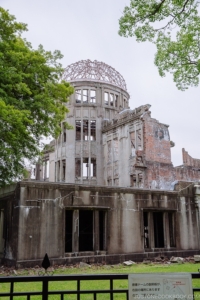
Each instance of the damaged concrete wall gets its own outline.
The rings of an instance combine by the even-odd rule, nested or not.
[[[102,121],[113,119],[120,110],[129,108],[128,107],[129,94],[121,88],[111,84],[82,80],[73,80],[72,85],[74,86],[75,92],[70,98],[68,106],[69,112],[66,116],[66,120],[61,124],[62,130],[60,137],[55,142],[55,147],[49,155],[50,167],[50,172],[49,181],[73,183],[96,185],[97,184],[103,185],[103,165],[102,130]],[[65,121],[74,128],[68,131],[64,127]]]
[[[130,186],[143,188],[162,189],[173,189],[174,176],[173,167],[171,162],[170,139],[167,125],[160,123],[156,120],[151,118],[149,109],[151,105],[145,105],[133,110],[123,111],[111,122],[104,125],[103,132],[104,158],[104,184],[109,185]],[[117,145],[118,156],[116,158],[114,154],[116,146]]]
[[[2,258],[2,261],[6,261],[11,265],[15,263],[17,259],[17,244],[19,228],[19,214],[16,214],[16,209],[15,209],[18,205],[20,201],[19,196],[20,198],[20,188],[19,184],[13,184],[0,189],[0,208],[3,212],[3,219],[4,217],[3,225],[1,222],[2,229],[1,227],[2,237],[0,241],[1,243],[1,249],[2,253],[0,258]]]
[[[157,251],[195,250],[199,248],[198,231],[198,213],[195,202],[193,189],[173,192],[129,188],[109,187],[95,187],[83,185],[58,184],[34,182],[20,182],[20,196],[13,208],[7,208],[8,216],[13,214],[14,224],[10,218],[7,222],[10,236],[6,242],[10,252],[6,254],[7,260],[16,260],[19,264],[25,261],[36,261],[43,258],[46,251],[50,258],[63,259],[67,257],[83,255],[91,255],[103,253],[109,255],[118,254],[139,253]],[[65,247],[71,235],[71,248]],[[87,231],[89,217],[91,221],[91,230]]]
[[[133,110],[127,110],[123,111],[111,121],[107,121],[103,126],[102,133],[103,131],[104,161],[104,184],[111,186],[128,186],[151,189],[173,190],[177,180],[190,181],[200,180],[200,159],[193,159],[183,148],[183,166],[173,167],[171,160],[171,147],[175,145],[170,140],[168,125],[162,123],[152,118],[149,109],[151,105],[145,105]]]
[[[180,249],[192,249],[199,248],[199,221],[198,196],[198,186],[188,182],[185,182],[183,185],[181,181],[179,185],[179,182],[176,187],[176,190],[178,190],[178,198],[179,200],[177,206],[177,219],[178,231],[182,235],[178,238],[177,245]],[[193,226],[196,224],[196,227]]]

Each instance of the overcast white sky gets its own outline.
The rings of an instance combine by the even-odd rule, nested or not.
[[[51,50],[60,49],[64,57],[62,61],[63,66],[67,66],[80,60],[88,59],[102,61],[111,66],[121,73],[127,84],[128,91],[130,95],[130,108],[134,108],[147,103],[151,105],[152,117],[163,123],[170,125],[169,129],[171,140],[175,142],[175,146],[172,150],[172,161],[175,166],[182,164],[182,148],[186,149],[193,158],[200,158],[200,86],[196,88],[192,88],[184,92],[178,91],[174,83],[171,74],[164,78],[159,77],[157,69],[153,64],[154,56],[156,50],[154,46],[148,43],[138,43],[132,38],[123,38],[118,35],[118,21],[122,14],[124,6],[129,4],[129,0],[115,1],[117,0],[59,0],[55,1],[51,0],[0,0],[0,6],[9,10],[11,14],[15,15],[18,21],[23,22],[28,24],[29,31],[25,36],[35,49],[40,44],[44,45],[45,50]]]

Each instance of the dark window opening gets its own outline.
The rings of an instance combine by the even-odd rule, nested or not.
[[[105,250],[105,211],[99,211],[99,250]]]
[[[130,175],[130,186],[132,187],[136,187],[137,184],[136,179],[136,174],[132,174],[134,175]]]
[[[108,184],[108,186],[112,186],[112,179],[108,179],[110,180],[107,180]]]
[[[169,227],[169,233],[170,243],[170,247],[176,247],[175,240],[175,229],[174,214],[172,213],[168,213]]]
[[[93,211],[91,210],[80,210],[79,213],[79,251],[93,251]]]
[[[81,177],[81,159],[79,158],[75,158],[75,176],[78,177],[76,178]]]
[[[66,132],[64,132],[63,135],[63,141],[65,144],[66,140]]]
[[[83,158],[83,177],[88,178],[89,178],[89,158]]]
[[[149,233],[148,218],[148,212],[144,212],[143,214],[144,230],[144,248],[149,248]]]
[[[66,167],[66,161],[64,160],[62,160],[62,181],[65,181],[65,177]]]
[[[83,140],[86,140],[84,141],[89,140],[89,135],[88,137],[89,133],[89,125],[88,127],[89,123],[88,120],[83,120]]]
[[[72,252],[72,236],[73,220],[73,211],[71,210],[66,210],[65,215],[65,252]]]
[[[81,140],[81,122],[82,121],[78,120],[76,122],[76,140]]]
[[[83,92],[83,103],[88,103],[88,90],[84,89]]]
[[[143,187],[143,183],[142,185],[143,179],[143,175],[144,174],[140,173],[138,175],[138,187],[141,188]]]
[[[110,106],[113,106],[114,104],[114,94],[110,94]]]
[[[118,107],[118,95],[115,95],[115,107]]]
[[[154,212],[153,214],[154,232],[154,242],[155,248],[163,248],[164,246],[164,234],[163,217],[163,213],[161,212]]]
[[[81,103],[81,90],[76,90],[75,93],[75,97],[76,103]]]
[[[96,91],[95,90],[91,90],[90,93],[90,102],[92,103],[96,103]]]
[[[56,164],[57,176],[57,181],[60,181],[60,162],[59,160]]]
[[[93,140],[91,141],[96,140],[96,121],[90,121],[90,140]]]
[[[126,99],[124,99],[123,106],[125,109],[126,107]]]
[[[96,158],[91,158],[91,168],[90,172],[91,172],[90,176],[92,177],[96,177]]]

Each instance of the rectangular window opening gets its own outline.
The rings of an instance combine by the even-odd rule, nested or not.
[[[88,120],[83,120],[83,140],[87,141],[88,139],[89,141],[89,125],[88,127],[89,123]]]
[[[135,139],[135,132],[134,131],[130,133],[131,148],[131,156],[135,156],[136,152]]]
[[[72,236],[73,220],[73,210],[66,210],[65,215],[65,252],[72,252]]]
[[[57,161],[57,181],[60,181],[60,161]]]
[[[67,142],[66,141],[66,132],[64,130],[63,137],[63,143]]]
[[[117,109],[118,105],[118,95],[115,95],[115,106]]]
[[[49,161],[50,160],[46,161],[46,178],[49,178]]]
[[[83,158],[83,177],[85,178],[89,178],[89,159],[87,158]]]
[[[91,158],[91,171],[90,169],[91,173],[90,176],[92,177],[96,177],[96,158]]]
[[[90,121],[90,140],[95,141],[96,139],[96,121]]]
[[[108,179],[107,182],[108,182],[108,186],[112,186],[112,179]]]
[[[66,165],[66,161],[64,160],[62,160],[62,181],[65,181]]]
[[[81,140],[81,122],[82,121],[78,120],[76,122],[76,140]]]
[[[76,90],[75,93],[75,97],[76,103],[81,103],[81,90]]]
[[[90,103],[96,103],[96,91],[95,90],[91,90],[90,93]]]
[[[136,174],[132,174],[131,176],[130,174],[130,186],[132,187],[136,187],[137,183],[136,176]]]
[[[114,94],[110,94],[110,106],[114,106]]]
[[[108,105],[109,101],[108,94],[108,92],[104,92],[104,101],[105,105]]]
[[[155,248],[164,248],[164,234],[163,217],[163,213],[161,212],[153,212],[153,216],[154,230],[154,244]]]
[[[81,177],[81,159],[79,158],[75,158],[75,174],[76,178]]]
[[[88,103],[88,90],[87,89],[83,89],[83,103]]]

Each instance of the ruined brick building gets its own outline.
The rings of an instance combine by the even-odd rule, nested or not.
[[[118,262],[126,259],[141,260],[147,257],[154,257],[161,253],[165,255],[186,255],[199,253],[200,239],[199,235],[200,191],[200,159],[193,159],[183,148],[183,165],[174,168],[171,161],[171,147],[175,145],[170,139],[168,126],[152,118],[149,103],[134,109],[129,108],[129,96],[124,79],[115,69],[101,62],[79,61],[66,68],[62,78],[74,85],[75,91],[68,103],[69,112],[62,124],[62,132],[59,138],[46,146],[42,164],[36,171],[36,180],[23,181],[0,191],[0,253],[5,262],[19,265],[36,265],[47,252],[54,263],[71,263],[83,260],[89,262]],[[65,122],[73,126],[71,130],[65,130]]]
[[[173,190],[176,180],[193,181],[200,179],[200,159],[192,159],[183,148],[183,166],[174,168],[171,161],[171,148],[174,144],[170,139],[168,125],[161,123],[155,119],[151,118],[150,105],[144,105],[133,109],[129,108],[129,96],[124,79],[118,72],[106,64],[96,61],[92,62],[88,60],[75,63],[66,68],[63,78],[74,86],[75,92],[71,97],[68,106],[69,112],[62,125],[63,130],[58,140],[54,141],[47,147],[42,174],[40,178],[54,182],[60,182],[95,185],[147,188]],[[66,122],[73,126],[74,130],[66,130],[64,124]]]

